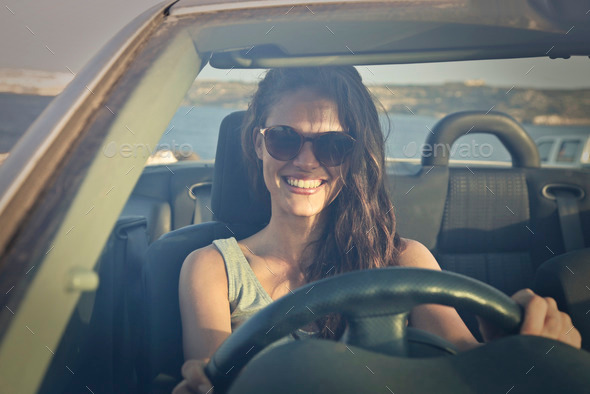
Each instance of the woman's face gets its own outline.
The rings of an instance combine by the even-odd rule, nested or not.
[[[310,217],[318,214],[335,199],[342,187],[341,169],[345,175],[345,165],[334,167],[326,167],[319,162],[313,153],[311,141],[305,141],[299,153],[294,159],[287,161],[281,161],[273,158],[265,148],[263,134],[257,133],[255,148],[258,156],[263,162],[263,171],[265,183],[270,193],[273,215],[277,213],[277,209],[289,215]],[[264,127],[280,125],[288,125],[306,136],[332,131],[344,132],[338,118],[338,113],[336,103],[321,96],[309,89],[301,89],[284,96],[272,107]],[[294,180],[321,180],[322,184],[318,188],[304,189],[288,184]]]

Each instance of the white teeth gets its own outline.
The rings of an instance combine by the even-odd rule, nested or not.
[[[300,188],[305,188],[307,189],[312,188],[316,188],[320,186],[322,182],[321,180],[303,180],[292,178],[287,177],[286,179],[288,184]]]

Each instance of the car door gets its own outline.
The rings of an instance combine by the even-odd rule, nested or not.
[[[88,311],[82,304],[92,302],[81,293],[96,291],[99,280],[94,269],[115,222],[135,185],[146,159],[139,157],[127,157],[121,149],[112,156],[104,154],[104,147],[112,140],[132,146],[143,143],[155,144],[173,115],[180,100],[196,76],[202,63],[189,37],[178,32],[149,41],[155,29],[164,19],[164,10],[168,4],[162,4],[147,11],[130,24],[105,47],[38,119],[1,167],[0,180],[2,187],[0,218],[3,225],[0,238],[2,299],[4,307],[0,315],[2,341],[0,347],[0,392],[35,392],[41,387],[45,372],[52,363],[58,363],[62,373],[75,376],[76,370],[69,352],[64,359],[55,357],[67,325],[76,309]],[[58,380],[60,388],[68,382],[61,376]]]

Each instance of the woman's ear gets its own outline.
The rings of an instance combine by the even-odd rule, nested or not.
[[[256,134],[254,138],[254,147],[257,155],[260,160],[264,159],[263,158],[263,136],[260,132],[256,132]]]

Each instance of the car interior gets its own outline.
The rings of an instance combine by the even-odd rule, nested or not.
[[[590,302],[584,292],[584,280],[590,272],[586,260],[589,251],[581,248],[590,244],[590,202],[584,198],[590,184],[590,172],[579,170],[541,169],[535,144],[519,124],[505,114],[470,111],[452,114],[441,120],[433,130],[432,142],[452,143],[478,120],[478,132],[496,134],[512,155],[512,168],[449,167],[447,159],[425,157],[412,175],[389,173],[392,197],[397,209],[398,231],[405,237],[418,240],[430,248],[443,269],[463,274],[487,283],[509,295],[522,288],[528,287],[556,298],[560,306],[569,312],[575,325],[585,337],[590,329],[585,317]],[[270,219],[270,208],[251,198],[242,159],[239,135],[244,111],[229,114],[221,124],[214,167],[187,163],[147,167],[137,184],[107,243],[98,267],[102,285],[97,292],[91,322],[85,322],[98,331],[93,335],[103,336],[107,328],[116,327],[109,341],[112,349],[99,342],[87,342],[93,349],[80,352],[98,356],[87,360],[89,372],[108,360],[114,360],[112,382],[132,384],[131,378],[147,384],[139,392],[178,383],[183,360],[180,313],[178,303],[178,279],[182,262],[191,251],[209,245],[213,240],[232,236],[239,240],[259,231]],[[578,222],[570,225],[560,211],[559,204],[572,205],[577,212]],[[481,339],[474,314],[458,310],[477,339]],[[566,244],[581,235],[577,246]],[[412,187],[413,195],[408,199],[408,190]],[[115,300],[126,300],[122,306]],[[579,275],[567,275],[572,270]]]
[[[479,166],[449,165],[449,155],[423,156],[418,164],[391,164],[387,173],[400,236],[421,241],[432,252],[444,270],[474,278],[510,295],[527,286],[543,296],[554,296],[561,310],[568,312],[582,336],[583,353],[543,338],[512,336],[461,355],[446,358],[445,343],[413,333],[416,350],[413,358],[400,358],[355,347],[356,362],[343,362],[342,349],[324,341],[297,341],[256,359],[242,374],[233,376],[232,392],[275,392],[278,386],[289,392],[328,391],[346,387],[350,390],[368,390],[356,372],[359,364],[401,375],[399,390],[421,389],[442,392],[476,392],[480,390],[464,377],[486,372],[479,382],[492,391],[498,389],[507,369],[514,369],[514,381],[538,390],[561,387],[551,377],[568,369],[573,376],[583,376],[590,349],[590,298],[587,279],[590,275],[590,172],[579,168],[543,168],[536,144],[518,122],[503,111],[456,111],[439,120],[426,142],[450,146],[467,132],[495,135],[511,155],[512,166]],[[184,361],[177,281],[182,263],[188,254],[221,238],[243,239],[261,230],[270,220],[270,207],[253,198],[247,182],[239,138],[244,111],[234,111],[220,123],[214,164],[188,161],[143,167],[123,206],[94,268],[100,280],[99,288],[82,294],[66,327],[40,388],[41,393],[72,392],[91,386],[94,392],[169,392],[182,379],[181,368]],[[332,64],[366,65],[537,56],[545,52],[547,43],[562,40],[561,31],[573,16],[551,19],[541,2],[531,2],[544,17],[539,20],[539,30],[528,30],[526,21],[498,21],[488,26],[461,23],[467,18],[480,18],[491,10],[483,7],[457,15],[433,11],[428,22],[420,21],[421,9],[406,8],[407,14],[394,14],[376,6],[363,14],[363,19],[352,18],[364,5],[317,6],[312,13],[298,6],[286,17],[284,7],[193,16],[196,5],[189,2],[167,10],[168,22],[144,49],[144,55],[121,80],[108,104],[113,108],[127,100],[139,104],[141,94],[122,89],[139,82],[144,72],[155,80],[176,65],[164,57],[176,58],[182,78],[168,80],[169,84],[149,83],[145,97],[155,97],[161,88],[185,92],[205,63],[220,69]],[[334,47],[332,36],[315,36],[318,24],[311,18],[319,17],[353,48],[365,48],[353,54]],[[586,36],[582,34],[555,49],[555,56],[585,53],[577,45]],[[481,339],[473,308],[457,306],[458,311],[475,337]],[[96,148],[109,113],[103,108],[92,125]],[[265,17],[282,24],[281,37],[266,35]],[[534,361],[540,379],[526,383],[522,368]],[[562,361],[557,371],[544,354],[553,345],[552,355]],[[149,126],[162,134],[170,115],[159,123]],[[171,115],[180,99],[180,92],[166,109]],[[330,378],[329,365],[338,371],[338,379]],[[166,40],[175,41],[164,50],[157,50]],[[581,380],[571,379],[573,389],[581,387]],[[455,46],[449,49],[444,41],[453,37]],[[387,382],[379,380],[374,387],[388,387]],[[297,367],[304,376],[287,372]],[[63,369],[65,361],[77,374]],[[151,73],[150,61],[160,68]],[[422,378],[424,368],[429,368],[428,377]],[[301,43],[315,41],[313,48]],[[524,360],[514,355],[526,353]]]

